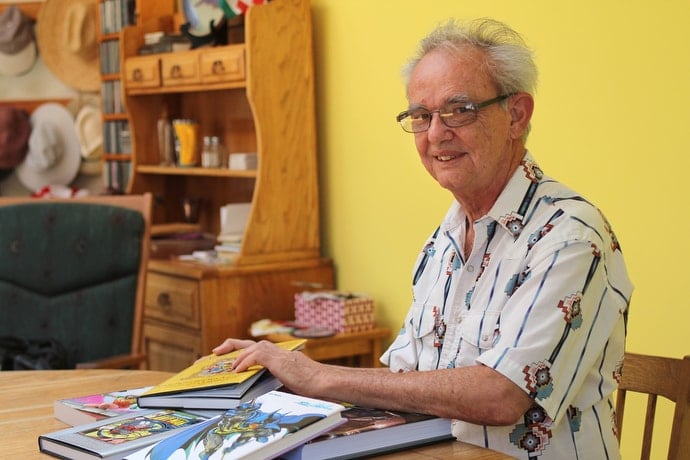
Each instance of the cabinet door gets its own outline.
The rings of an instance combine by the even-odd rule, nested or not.
[[[147,355],[148,369],[172,372],[179,372],[190,365],[201,356],[201,340],[198,333],[194,334],[182,329],[150,321],[146,321],[143,328],[144,344],[144,350]]]

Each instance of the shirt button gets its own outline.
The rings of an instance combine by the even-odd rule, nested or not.
[[[473,265],[468,265],[467,267],[467,271],[471,273],[471,271],[472,273],[474,269]]]
[[[487,336],[489,335],[482,335],[482,341],[487,341],[489,337]]]

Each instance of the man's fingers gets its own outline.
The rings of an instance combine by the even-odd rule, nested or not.
[[[212,352],[217,355],[227,353],[238,349],[242,349],[250,346],[256,343],[252,340],[243,340],[228,338],[221,344],[213,348]]]

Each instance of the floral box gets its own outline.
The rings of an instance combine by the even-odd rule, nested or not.
[[[339,333],[359,332],[374,328],[374,303],[371,298],[346,292],[332,291],[308,291],[295,294],[295,319],[298,324],[308,326],[317,326],[327,328]]]

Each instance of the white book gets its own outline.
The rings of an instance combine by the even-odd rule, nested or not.
[[[344,407],[335,403],[279,391],[271,391],[251,401],[229,410],[222,415],[199,424],[191,429],[127,456],[128,460],[170,459],[201,460],[230,460],[234,459],[261,460],[273,459],[298,446],[341,424],[345,421],[340,414]]]

